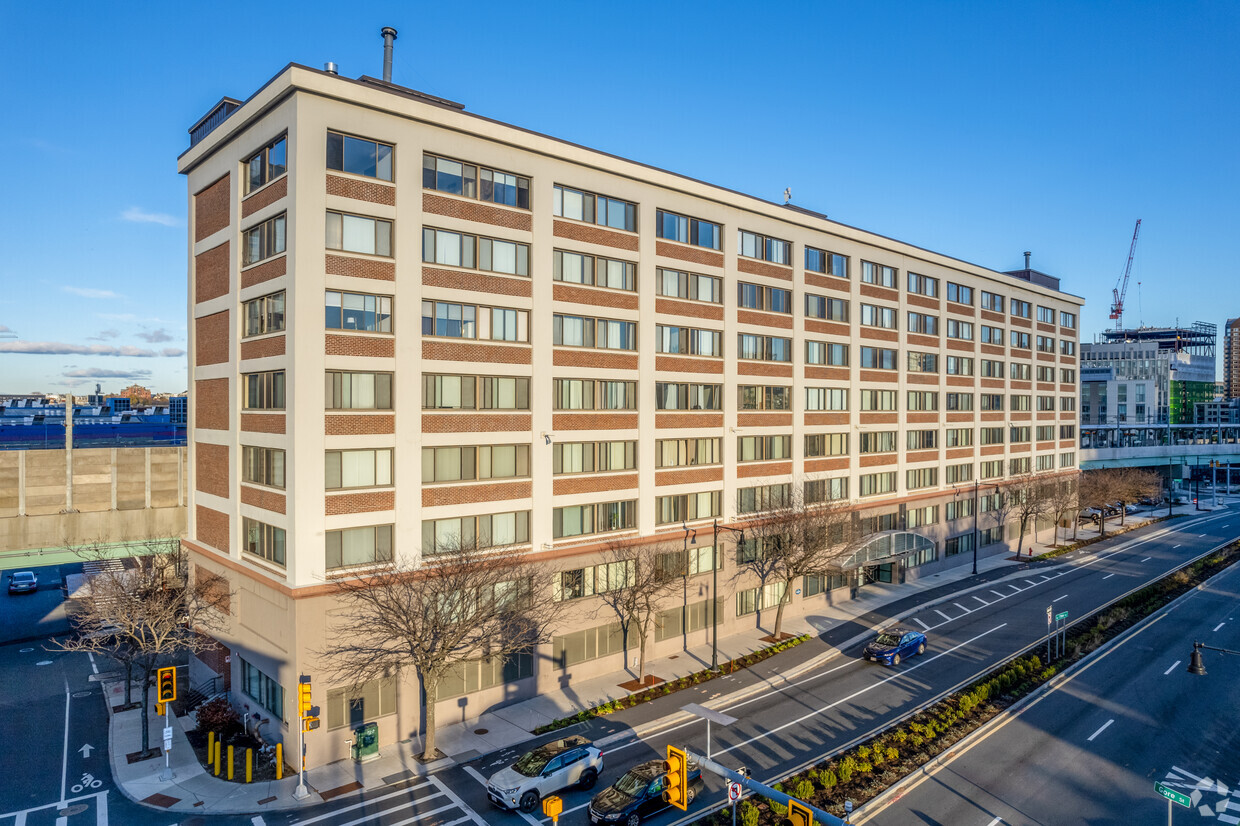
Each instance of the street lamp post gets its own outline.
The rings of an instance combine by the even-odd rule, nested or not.
[[[1217,651],[1221,653],[1240,656],[1240,651],[1235,651],[1219,647],[1210,646],[1196,641],[1193,642],[1193,652],[1190,658],[1190,663],[1187,669],[1188,673],[1200,676],[1206,675],[1203,659],[1201,652],[1203,650],[1208,650]]]
[[[718,532],[721,528],[739,535],[738,544],[744,544],[744,534],[743,530],[719,524],[717,517],[713,523],[713,542],[711,563],[712,567],[712,590],[711,594],[712,602],[711,610],[712,624],[712,656],[711,671],[718,670],[718,612],[719,608],[718,587],[719,551],[718,538]]]

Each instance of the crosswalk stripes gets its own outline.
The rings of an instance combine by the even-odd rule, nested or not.
[[[469,822],[482,826],[486,826],[486,822],[454,793],[445,783],[434,776],[422,778],[411,778],[374,791],[379,794],[295,822],[294,826],[361,826],[365,824],[380,824],[384,826],[412,826],[417,823],[426,826],[457,826]]]

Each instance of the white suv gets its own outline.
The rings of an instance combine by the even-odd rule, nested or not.
[[[497,805],[505,809],[517,809],[529,814],[536,810],[542,798],[570,786],[587,790],[593,787],[603,769],[603,753],[584,737],[571,737],[546,743],[521,756],[514,763],[492,775],[487,784],[488,797]]]

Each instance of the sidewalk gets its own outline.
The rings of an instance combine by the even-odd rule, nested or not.
[[[188,717],[173,725],[171,764],[176,776],[172,781],[159,781],[163,759],[128,764],[125,755],[140,750],[141,718],[138,710],[114,713],[111,720],[110,751],[114,778],[128,798],[172,811],[204,814],[253,813],[310,806],[351,792],[382,787],[413,776],[423,776],[488,753],[534,740],[533,728],[627,694],[618,684],[634,677],[629,671],[573,683],[571,691],[556,691],[438,728],[438,744],[448,757],[425,766],[414,758],[421,745],[415,740],[382,746],[379,758],[361,765],[347,759],[308,771],[306,782],[313,793],[300,802],[293,797],[298,777],[253,784],[232,783],[210,775],[197,762],[182,726],[193,726]],[[1029,544],[1020,562],[1007,552],[978,559],[978,579],[962,590],[953,586],[973,577],[967,564],[905,584],[869,584],[853,599],[784,623],[787,633],[812,635],[815,639],[734,675],[702,684],[700,694],[688,689],[674,708],[696,700],[707,706],[730,704],[795,679],[869,636],[877,628],[935,604],[1024,573]],[[685,712],[668,712],[668,703],[653,701],[614,715],[594,719],[590,734],[602,745],[653,733],[687,719]],[[711,646],[706,644],[648,661],[647,672],[669,681],[710,666]],[[718,639],[721,662],[766,647],[761,629]],[[121,682],[104,682],[109,706],[122,703]],[[161,745],[164,720],[151,712],[151,744]],[[1127,523],[1149,521],[1150,513],[1127,516]],[[1097,536],[1097,529],[1079,529],[1078,540]],[[1180,514],[1205,516],[1209,511],[1193,512],[1191,505]],[[1035,554],[1049,550],[1049,543],[1036,543]],[[1140,537],[1124,534],[1116,545]],[[1119,523],[1108,519],[1108,535]],[[243,756],[238,770],[244,772]]]

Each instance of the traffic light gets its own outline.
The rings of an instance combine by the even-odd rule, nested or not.
[[[176,700],[176,671],[175,667],[159,668],[157,674],[157,701],[161,703],[172,702]]]
[[[308,732],[318,729],[320,725],[320,718],[317,716],[306,716],[302,718],[302,732]]]
[[[684,750],[668,745],[667,750],[667,757],[662,766],[665,776],[665,787],[663,793],[663,800],[670,805],[682,810],[687,810],[688,802],[688,765],[687,756]]]
[[[814,822],[812,812],[808,806],[801,802],[796,800],[790,800],[788,806],[788,811],[787,816],[783,821],[786,826],[813,826]]]
[[[298,683],[298,697],[299,717],[304,718],[310,716],[312,706],[311,701],[311,684],[307,678],[303,678],[303,682]]]

